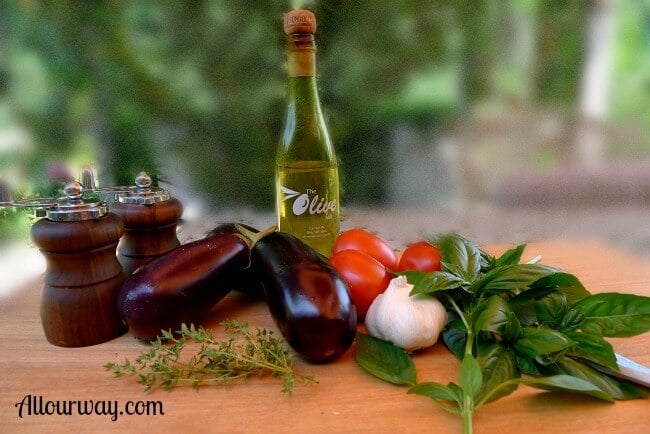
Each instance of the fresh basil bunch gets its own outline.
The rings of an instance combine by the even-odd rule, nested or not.
[[[389,382],[410,386],[408,393],[429,396],[439,407],[463,417],[465,433],[472,432],[472,413],[483,405],[514,392],[520,383],[546,390],[577,392],[608,401],[647,397],[647,389],[609,375],[603,371],[619,371],[612,345],[604,338],[634,336],[650,330],[650,297],[618,293],[590,294],[576,277],[552,267],[535,263],[520,263],[525,244],[507,251],[498,257],[491,256],[466,239],[456,234],[448,234],[429,240],[441,251],[442,271],[433,273],[403,272],[414,286],[411,294],[429,294],[440,299],[447,308],[449,320],[443,334],[444,343],[461,362],[459,384],[428,382],[417,383],[415,367],[408,354],[393,344],[359,333],[356,360],[367,372]]]

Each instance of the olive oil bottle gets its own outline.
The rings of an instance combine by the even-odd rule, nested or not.
[[[276,207],[278,226],[281,231],[293,234],[325,256],[330,256],[334,241],[339,232],[340,217],[338,168],[335,154],[320,106],[315,75],[315,45],[316,19],[312,12],[305,10],[294,10],[284,15],[284,30],[287,35],[288,72],[287,115],[283,133],[276,153]]]

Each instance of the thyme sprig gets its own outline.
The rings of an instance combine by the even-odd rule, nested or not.
[[[123,364],[110,363],[104,364],[105,369],[113,372],[115,377],[130,376],[137,376],[139,384],[143,385],[146,392],[158,387],[166,389],[183,386],[190,386],[196,389],[205,384],[224,384],[247,378],[252,375],[270,375],[282,380],[282,392],[290,395],[296,384],[310,384],[316,382],[312,375],[296,375],[291,353],[287,350],[283,339],[274,337],[273,332],[266,329],[250,330],[247,322],[236,320],[228,320],[221,323],[227,334],[227,339],[218,340],[210,330],[192,325],[188,326],[183,324],[178,332],[165,331],[152,343],[149,350],[140,354],[133,363],[126,358]],[[199,344],[198,352],[188,358],[183,356],[185,347],[191,343]]]

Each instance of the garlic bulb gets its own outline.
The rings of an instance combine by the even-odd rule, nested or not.
[[[408,351],[412,351],[431,346],[436,342],[447,321],[447,314],[443,305],[434,297],[423,295],[409,295],[413,287],[403,275],[391,280],[388,288],[373,301],[366,315],[365,323],[370,335],[390,342]]]

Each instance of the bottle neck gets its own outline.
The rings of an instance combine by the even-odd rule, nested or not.
[[[314,132],[323,127],[324,123],[322,116],[315,75],[315,53],[316,49],[313,34],[293,34],[288,36],[288,67],[289,77],[287,90],[289,119],[300,125],[300,129],[306,132]]]
[[[315,53],[316,49],[314,35],[310,34],[304,34],[297,33],[288,36],[288,72],[290,78],[297,77],[314,77],[316,69]]]
[[[289,161],[313,161],[335,163],[334,153],[323,115],[321,110],[315,74],[315,49],[314,36],[310,34],[294,34],[289,36],[288,48],[289,76],[287,91],[287,117],[283,134],[276,161],[280,166]]]

